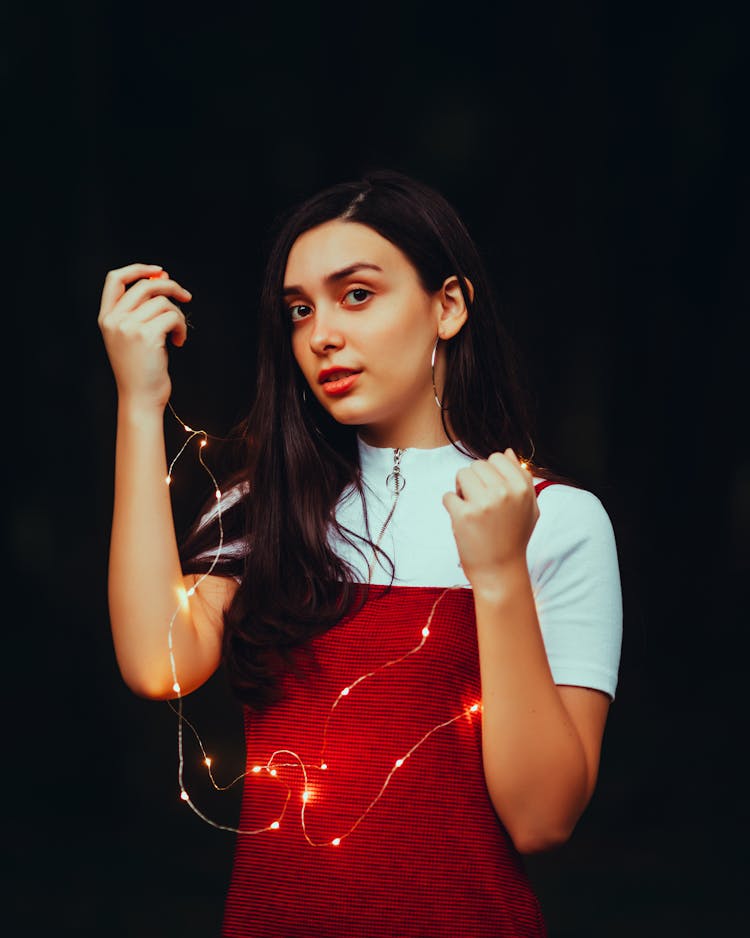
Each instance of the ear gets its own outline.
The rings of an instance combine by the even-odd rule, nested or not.
[[[452,275],[446,279],[442,287],[437,294],[440,306],[438,328],[438,332],[441,339],[448,340],[458,333],[468,318],[468,312],[463,294],[461,290],[458,276]],[[468,293],[470,302],[474,299],[474,287],[468,279],[464,278],[465,287]]]

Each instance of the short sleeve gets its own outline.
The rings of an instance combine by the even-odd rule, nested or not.
[[[537,611],[546,651],[555,683],[589,687],[606,692],[613,701],[617,685],[622,641],[622,593],[615,535],[608,515],[600,500],[591,492],[568,485],[553,484],[540,491],[538,503],[540,514],[527,548],[527,560]]]

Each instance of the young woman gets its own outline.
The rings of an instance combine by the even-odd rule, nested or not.
[[[158,700],[184,695],[202,685],[222,662],[245,713],[247,773],[223,936],[541,936],[544,919],[523,868],[522,854],[549,849],[567,840],[595,790],[605,719],[618,681],[622,612],[616,545],[609,517],[596,495],[531,463],[529,421],[512,351],[474,244],[443,196],[403,175],[382,172],[320,192],[282,219],[269,255],[261,300],[256,394],[249,416],[238,429],[247,441],[244,463],[178,546],[167,485],[163,416],[171,391],[165,342],[181,347],[188,333],[180,304],[192,295],[157,266],[137,263],[106,274],[99,322],[119,390],[115,493],[108,594],[114,645],[123,678],[135,693]],[[165,637],[172,619],[173,671]]]

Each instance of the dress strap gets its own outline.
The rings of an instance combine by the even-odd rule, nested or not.
[[[545,488],[550,485],[559,484],[551,480],[544,480],[535,484],[535,492],[538,498],[539,493]]]

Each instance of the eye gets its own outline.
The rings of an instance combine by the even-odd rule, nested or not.
[[[293,322],[299,321],[307,316],[311,311],[311,307],[299,304],[289,307],[290,316]]]
[[[351,297],[350,305],[358,305],[365,302],[372,295],[372,291],[362,288],[353,288],[346,293],[344,299]]]

